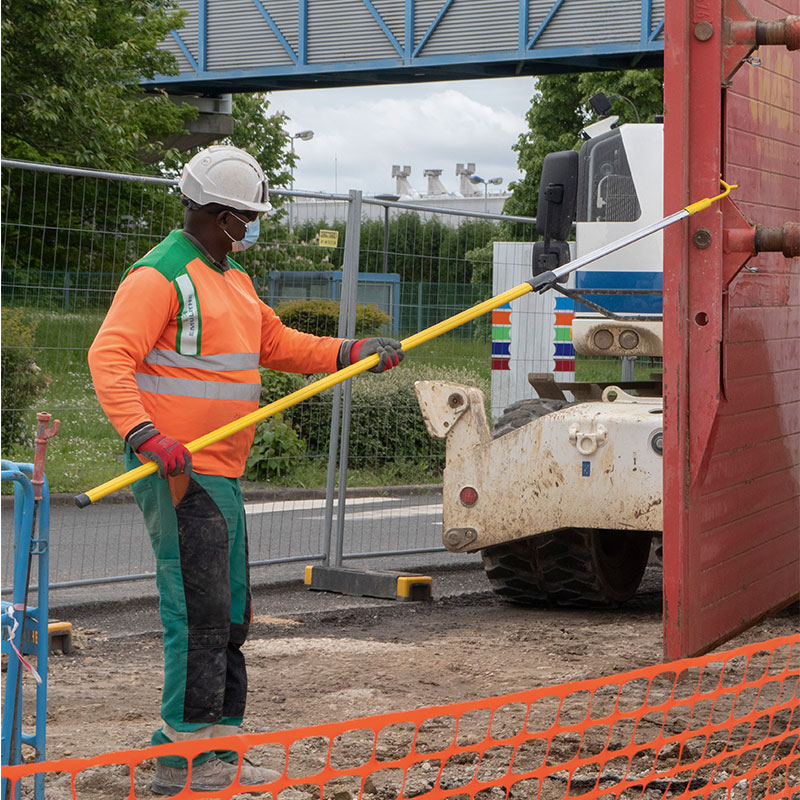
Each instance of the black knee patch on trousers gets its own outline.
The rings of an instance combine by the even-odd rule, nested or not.
[[[184,702],[184,721],[196,723],[214,723],[222,716],[227,694],[231,603],[227,524],[223,514],[200,484],[192,479],[183,498],[176,508],[181,569],[185,596],[188,632],[187,672]]]
[[[228,664],[228,630],[193,630],[189,628],[188,640],[186,686],[184,701],[184,721],[196,723],[214,723],[220,720],[225,700]]]
[[[227,680],[223,706],[223,715],[236,717],[244,715],[247,695],[247,676],[244,656],[240,650],[247,637],[249,624],[237,624],[231,623],[230,628],[229,640],[227,650]]]

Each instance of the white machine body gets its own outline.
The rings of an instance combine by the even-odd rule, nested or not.
[[[615,387],[606,388],[602,402],[581,403],[547,414],[497,439],[491,439],[483,393],[476,388],[440,381],[419,381],[414,386],[430,436],[446,439],[446,464],[443,487],[443,542],[450,551],[469,552],[563,528],[582,528],[658,532],[662,530],[662,399],[633,397]]]

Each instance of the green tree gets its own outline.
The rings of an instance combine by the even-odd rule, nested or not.
[[[117,170],[142,171],[141,153],[154,151],[167,135],[183,130],[185,122],[197,113],[188,105],[177,106],[162,92],[145,92],[139,84],[140,77],[177,73],[175,57],[157,46],[173,28],[181,27],[183,14],[175,0],[153,3],[148,0],[2,0],[2,82],[4,157]]]
[[[292,153],[289,146],[289,139],[285,127],[288,117],[281,112],[271,113],[268,93],[234,95],[233,104],[234,130],[229,143],[246,150],[258,161],[268,178],[270,187],[287,187],[291,181],[291,171],[299,157]],[[277,205],[274,198],[272,204]]]
[[[527,114],[528,130],[522,133],[513,148],[518,154],[518,165],[525,177],[509,186],[513,194],[506,203],[504,211],[512,215],[535,216],[540,176],[544,158],[549,152],[577,148],[580,144],[579,132],[594,116],[588,101],[590,97],[602,91],[608,96],[615,94],[629,98],[636,107],[643,122],[663,112],[663,69],[648,69],[544,76],[537,79],[531,106]],[[612,114],[620,116],[620,124],[637,121],[634,110],[624,99],[612,98]]]

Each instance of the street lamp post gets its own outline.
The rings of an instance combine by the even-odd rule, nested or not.
[[[294,144],[296,138],[305,141],[312,139],[314,135],[314,130],[304,130],[290,136],[290,141],[292,157],[295,153],[295,148]],[[290,197],[289,210],[289,233],[293,233],[293,211],[294,197]],[[294,158],[292,158],[291,173],[291,189],[294,190]]]
[[[390,206],[384,205],[384,232],[383,255],[383,273],[388,273],[388,255],[389,233],[389,216]],[[375,195],[375,199],[386,201],[395,202],[399,199],[399,195],[388,194]]]
[[[476,175],[472,175],[468,178],[471,183],[484,185],[484,211],[488,213],[488,184],[498,185],[503,182],[503,177],[497,177],[486,180]]]

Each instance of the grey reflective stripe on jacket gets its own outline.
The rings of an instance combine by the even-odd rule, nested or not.
[[[158,376],[140,373],[136,373],[136,382],[140,391],[149,393],[218,400],[249,401],[257,402],[260,398],[261,383],[251,384],[210,381]]]
[[[179,312],[177,319],[179,333],[178,338],[178,346],[181,352],[194,355],[200,352],[201,316],[195,286],[189,274],[178,275],[174,282],[179,302]]]
[[[145,363],[153,365],[162,365],[179,368],[196,368],[217,371],[231,371],[253,369],[259,367],[260,353],[226,353],[203,356],[186,356],[169,349],[153,349],[144,359]]]

